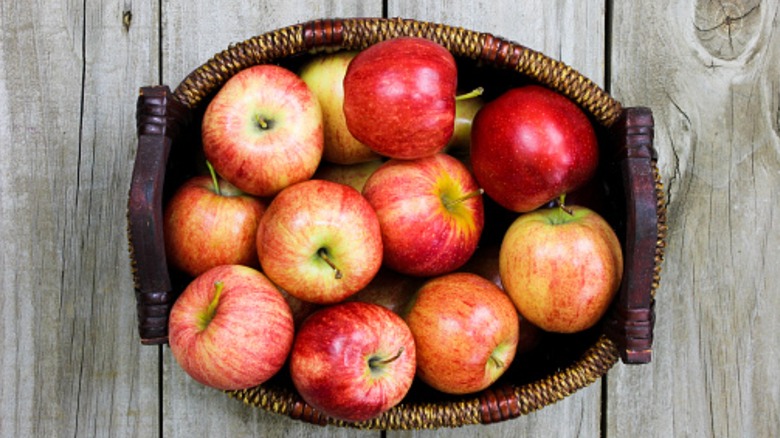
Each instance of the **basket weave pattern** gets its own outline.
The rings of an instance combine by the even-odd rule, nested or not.
[[[649,361],[652,339],[654,296],[659,285],[666,230],[666,203],[653,149],[653,121],[649,109],[627,109],[591,81],[570,67],[541,53],[492,35],[440,24],[404,19],[357,18],[318,20],[286,27],[240,42],[217,54],[187,76],[172,93],[165,87],[148,87],[139,100],[139,157],[135,168],[129,203],[129,230],[138,301],[139,325],[144,343],[161,343],[167,340],[167,315],[173,300],[166,269],[144,259],[144,253],[157,251],[151,258],[164,259],[157,235],[153,245],[138,237],[161,232],[152,226],[161,212],[149,206],[149,198],[159,205],[162,188],[159,181],[150,181],[145,166],[154,166],[163,174],[171,139],[188,118],[180,108],[196,109],[209,99],[228,79],[241,70],[254,65],[275,62],[289,57],[342,49],[359,50],[381,41],[401,36],[423,37],[441,44],[457,56],[497,69],[509,70],[554,89],[577,103],[598,123],[628,140],[618,142],[623,164],[626,195],[633,202],[650,204],[651,220],[649,260],[637,260],[636,270],[643,270],[636,281],[644,290],[623,292],[606,323],[604,333],[571,365],[533,382],[521,385],[504,384],[454,401],[438,402],[404,402],[377,418],[363,423],[347,423],[327,417],[304,402],[292,388],[265,385],[226,393],[244,403],[310,423],[377,429],[426,429],[498,422],[524,415],[556,402],[599,379],[618,361],[641,363]],[[153,158],[142,158],[141,149],[153,149]],[[639,166],[641,176],[637,177],[633,166]]]

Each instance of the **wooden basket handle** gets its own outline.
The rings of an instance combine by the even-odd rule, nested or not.
[[[132,177],[128,203],[128,230],[135,285],[139,330],[142,344],[161,344],[167,342],[167,325],[168,315],[174,299],[166,260],[162,227],[163,221],[163,189],[166,167],[171,146],[181,123],[187,120],[187,110],[173,98],[168,86],[142,87],[137,102],[137,119],[138,147]]]
[[[655,164],[657,157],[653,147],[654,123],[651,109],[643,107],[624,108],[612,129],[616,144],[617,159],[624,189],[626,212],[623,284],[613,305],[611,317],[607,323],[607,332],[617,345],[623,362],[629,364],[643,364],[651,361],[654,321],[654,293],[657,286],[661,259],[660,247],[663,243],[662,228],[665,223],[662,200],[663,196]]]

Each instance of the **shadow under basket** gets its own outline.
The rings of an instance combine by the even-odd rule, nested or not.
[[[167,343],[168,316],[175,299],[189,280],[166,265],[162,221],[164,203],[183,181],[199,172],[203,160],[199,126],[205,108],[218,89],[238,71],[257,64],[278,64],[294,70],[314,55],[342,50],[360,50],[378,42],[401,36],[414,36],[430,39],[449,49],[458,63],[459,88],[467,90],[484,84],[486,101],[515,85],[540,84],[564,95],[580,106],[590,118],[598,133],[601,157],[596,182],[602,197],[600,213],[614,226],[623,246],[625,264],[622,285],[609,311],[595,328],[575,335],[544,334],[537,348],[518,356],[502,378],[481,393],[459,396],[441,394],[416,381],[404,401],[374,420],[360,423],[346,423],[326,416],[304,402],[296,392],[285,370],[261,386],[226,393],[248,404],[310,423],[377,429],[423,429],[492,423],[518,417],[558,401],[600,379],[619,359],[628,364],[648,363],[651,357],[655,291],[658,286],[666,232],[665,205],[653,147],[653,119],[650,109],[642,107],[626,108],[584,76],[568,66],[541,53],[492,35],[444,25],[407,19],[356,18],[316,20],[279,29],[230,46],[193,71],[172,91],[166,86],[141,87],[137,110],[138,147],[128,202],[128,229],[141,342],[150,345]]]

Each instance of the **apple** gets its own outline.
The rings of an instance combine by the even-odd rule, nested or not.
[[[454,58],[446,48],[430,40],[416,37],[400,37],[377,43],[359,52],[349,65],[344,80],[344,102],[343,109],[349,131],[358,139],[379,154],[392,158],[411,159],[426,157],[441,151],[451,138],[454,129],[455,97],[457,86],[457,70]]]
[[[355,294],[349,297],[346,301],[358,301],[376,304],[386,308],[401,316],[405,314],[407,308],[413,297],[419,288],[424,283],[424,279],[400,274],[386,268],[380,268],[380,270],[371,282],[364,288]]]
[[[302,300],[291,295],[279,287],[278,289],[280,293],[284,297],[288,304],[292,313],[295,329],[299,328],[303,321],[309,316],[322,307],[320,304],[312,303]]]
[[[266,207],[265,202],[244,193],[228,182],[215,176],[197,176],[188,180],[178,188],[166,205],[163,221],[163,230],[167,260],[172,266],[194,277],[216,266],[226,264],[241,264],[254,267],[259,266],[255,245],[256,231],[261,217]]]
[[[481,191],[474,179],[462,163],[449,155],[439,153],[431,156],[414,160],[390,160],[374,172],[365,183],[363,194],[376,211],[381,226],[385,265],[403,274],[425,277],[438,275],[452,271],[463,265],[471,256],[477,247],[484,224],[484,215]]]
[[[456,98],[456,105],[453,134],[446,147],[445,151],[449,154],[465,160],[467,159],[470,153],[471,135],[472,122],[477,112],[481,109],[484,104],[484,100],[480,97],[482,90],[477,91],[474,95],[468,94],[458,95]]]
[[[346,302],[327,307],[311,315],[299,329],[290,356],[290,372],[294,386],[305,401],[328,416],[348,422],[365,421],[377,417],[399,403],[407,393],[413,383],[416,366],[416,354],[413,336],[402,318],[381,306],[362,302]]]
[[[251,268],[238,265],[223,265],[211,269],[196,277],[184,290],[174,303],[169,316],[169,344],[174,358],[184,371],[194,379],[204,385],[222,390],[237,390],[256,386],[268,380],[283,367],[292,348],[294,332],[292,315],[289,306],[277,289],[263,274]]]
[[[320,55],[310,60],[301,68],[299,75],[318,98],[322,112],[324,133],[324,141],[323,160],[338,164],[354,164],[380,158],[377,154],[359,141],[352,135],[347,127],[343,109],[344,93],[343,81],[348,65],[358,52],[352,51]]]
[[[504,287],[520,313],[532,323],[546,331],[561,333],[574,333],[590,328],[596,324],[607,310],[621,282],[623,270],[623,257],[620,243],[611,227],[601,216],[589,209],[578,206],[568,206],[569,213],[558,207],[541,209],[520,216],[509,228],[502,243],[499,256],[499,270]]]
[[[488,196],[507,209],[517,212],[531,211],[560,196],[576,189],[594,176],[598,162],[598,146],[594,128],[583,111],[565,96],[538,85],[530,85],[511,89],[484,105],[474,118],[471,135],[471,163],[475,177]]]
[[[383,246],[379,221],[372,207],[360,193],[352,187],[323,180],[309,180],[285,188],[270,203],[259,224],[256,241],[257,250],[262,269],[271,280],[288,293],[305,301],[321,304],[329,304],[341,301],[365,287],[374,277],[382,264]]]
[[[367,180],[373,172],[383,164],[383,160],[378,159],[365,162],[348,165],[343,165],[326,162],[322,162],[312,179],[322,179],[347,185],[352,187],[361,192]]]
[[[262,197],[272,196],[288,185],[310,179],[321,160],[324,144],[322,114],[319,102],[316,96],[296,74],[282,67],[269,64],[264,64],[242,70],[226,82],[206,108],[202,124],[203,149],[206,157],[220,175],[245,192]]]
[[[430,280],[421,287],[405,319],[414,337],[417,350],[417,374],[421,380],[437,390],[451,394],[464,394],[476,392],[488,387],[506,371],[514,359],[519,336],[519,323],[517,311],[509,297],[492,282],[475,274],[467,273],[452,273]]]

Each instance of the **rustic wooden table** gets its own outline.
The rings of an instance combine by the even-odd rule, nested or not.
[[[459,1],[244,1],[218,5],[208,0],[139,2],[112,0],[79,2],[54,0],[49,2],[3,1],[0,7],[0,237],[0,340],[0,436],[262,436],[381,435],[385,434],[308,425],[251,408],[190,381],[173,361],[168,348],[139,345],[126,236],[126,201],[135,149],[135,102],[140,85],[177,84],[186,73],[231,43],[283,26],[322,17],[397,16],[442,22],[502,36],[563,60],[607,89],[627,106],[650,106],[654,112],[661,173],[667,190],[670,234],[658,299],[654,362],[640,366],[616,365],[605,378],[561,402],[524,417],[490,426],[475,426],[446,431],[447,436],[659,436],[778,436],[780,432],[780,318],[780,290],[770,275],[780,268],[780,124],[780,9],[777,1],[614,2],[601,0]],[[434,436],[438,432],[387,432],[388,436]]]

